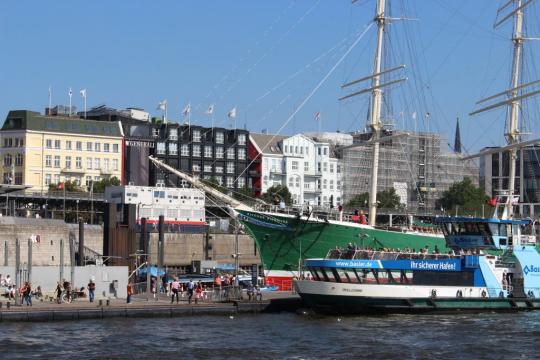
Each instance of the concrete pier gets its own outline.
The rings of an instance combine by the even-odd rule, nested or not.
[[[8,309],[4,300],[0,309],[0,322],[36,322],[118,318],[180,317],[185,316],[208,315],[227,315],[247,313],[277,312],[286,311],[294,311],[303,306],[299,296],[288,293],[272,293],[264,301],[240,301],[225,303],[213,303],[201,301],[197,304],[188,304],[186,299],[182,299],[179,304],[171,304],[170,299],[162,295],[158,300],[147,301],[140,297],[135,297],[132,303],[128,304],[123,300],[110,300],[108,307],[104,300],[100,307],[99,302],[90,303],[86,300],[75,301],[71,303],[58,304],[47,301],[36,301],[32,307],[26,306],[12,306]]]

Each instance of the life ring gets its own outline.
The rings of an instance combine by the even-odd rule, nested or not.
[[[482,298],[485,298],[487,295],[486,291],[484,290],[483,289],[481,294]]]
[[[434,298],[438,297],[437,296],[437,291],[434,289],[432,289],[431,293],[431,297]]]
[[[463,296],[462,290],[458,290],[456,293],[456,297],[458,298],[462,298]]]
[[[527,294],[529,298],[534,298],[535,296],[533,291],[531,290],[529,290]]]

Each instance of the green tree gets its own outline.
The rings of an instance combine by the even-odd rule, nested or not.
[[[116,177],[111,177],[109,178],[105,178],[99,181],[95,181],[93,184],[93,192],[96,193],[104,193],[107,186],[119,186],[120,184],[120,180]]]
[[[264,201],[270,204],[279,204],[280,201],[284,201],[286,205],[292,205],[292,196],[286,185],[274,185],[267,190],[261,197]]]
[[[203,181],[205,184],[210,186],[218,190],[223,193],[227,193],[228,191],[229,190],[225,187],[219,184],[219,183],[216,177],[212,176],[210,179],[204,180]]]
[[[246,184],[245,186],[235,192],[233,196],[235,199],[247,204],[253,204],[255,200],[255,191],[251,188],[249,188]]]
[[[74,182],[76,181],[65,181],[62,186],[62,183],[55,184],[53,183],[49,184],[49,188],[48,186],[49,191],[64,191],[63,187],[65,187],[65,191],[68,192],[81,192],[85,191]]]
[[[396,193],[394,188],[391,188],[377,193],[378,208],[385,209],[392,209],[401,207],[400,198]],[[351,208],[369,208],[369,193],[365,192],[366,193],[359,194],[352,198],[346,205],[346,207]]]
[[[477,187],[472,183],[471,179],[466,177],[460,182],[454,183],[448,190],[444,192],[442,196],[437,202],[438,206],[449,211],[453,211],[458,207],[460,213],[472,215],[476,212],[477,214],[481,213],[483,205],[487,203],[488,197],[481,188]]]

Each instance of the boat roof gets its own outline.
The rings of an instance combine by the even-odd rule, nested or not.
[[[476,222],[474,223],[483,222],[485,223],[508,224],[525,225],[529,224],[533,221],[529,219],[513,220],[515,219],[482,218],[478,217],[466,217],[444,216],[440,216],[435,218],[435,222],[442,223],[446,223],[469,222]]]

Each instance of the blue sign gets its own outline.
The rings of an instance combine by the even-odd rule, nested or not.
[[[461,271],[461,259],[445,259],[437,260],[433,259],[425,260],[418,259],[404,260],[321,260],[317,260],[313,259],[304,261],[306,266],[337,268],[377,269],[407,270],[426,271]]]

